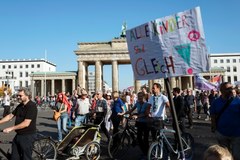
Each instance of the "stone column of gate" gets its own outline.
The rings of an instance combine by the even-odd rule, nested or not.
[[[119,91],[119,82],[118,77],[119,79],[118,72],[118,64],[117,60],[113,60],[115,61],[112,61],[112,91]]]
[[[101,61],[96,61],[95,64],[95,91],[101,90],[102,92],[102,65]]]
[[[176,81],[175,77],[171,77],[170,79],[171,89],[175,88],[176,86]]]
[[[45,94],[44,93],[44,88],[45,88],[44,84],[44,80],[41,80],[41,96],[42,98]]]
[[[78,61],[78,84],[79,84],[81,88],[85,88],[86,86],[86,63],[82,61]]]
[[[35,84],[34,85],[35,81],[33,80],[31,80],[31,89],[32,95],[30,95],[34,98],[36,93],[35,92],[34,88]]]
[[[193,85],[192,76],[190,74],[189,79],[189,88],[193,89]]]
[[[51,81],[51,95],[54,96],[55,94],[55,80],[53,78]]]
[[[139,80],[135,80],[135,91],[137,94],[140,90],[141,86],[141,82]]]
[[[150,93],[152,91],[153,81],[152,80],[148,80],[148,86]]]
[[[65,79],[62,79],[62,92],[66,92],[65,89]]]
[[[88,93],[89,91],[88,78],[88,65],[85,61],[84,67],[85,65],[85,88],[87,91]]]
[[[178,78],[178,85],[180,89],[181,91],[182,89],[182,83],[180,75]]]
[[[72,91],[76,89],[75,82],[75,78],[73,78],[72,81]]]

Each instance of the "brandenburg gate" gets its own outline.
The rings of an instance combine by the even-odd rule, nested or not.
[[[79,49],[75,51],[75,53],[78,57],[77,56],[78,68],[78,84],[83,88],[88,89],[88,66],[91,65],[95,65],[95,90],[102,90],[103,88],[103,65],[112,65],[112,90],[114,91],[118,91],[119,89],[119,80],[118,65],[125,64],[130,64],[130,59],[127,47],[126,39],[124,38],[118,38],[108,42],[96,42],[90,43],[86,42],[82,43],[78,43],[78,47]],[[141,85],[140,81],[135,81],[135,89],[139,90],[141,86]]]

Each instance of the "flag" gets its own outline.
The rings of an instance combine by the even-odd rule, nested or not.
[[[217,86],[213,84],[204,78],[199,74],[196,74],[195,77],[195,88],[201,90],[216,90],[217,88]]]
[[[213,84],[217,87],[220,85],[222,77],[221,75],[218,75],[213,77],[210,79],[211,84],[212,83]]]

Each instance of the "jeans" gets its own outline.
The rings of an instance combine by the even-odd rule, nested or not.
[[[35,140],[36,134],[30,134],[18,135],[18,134],[14,137],[12,145],[12,151],[11,160],[32,160],[32,154],[33,144]]]
[[[58,141],[62,141],[63,137],[62,136],[62,128],[63,130],[65,133],[65,134],[68,133],[67,126],[66,128],[68,119],[68,114],[66,113],[62,113],[60,117],[57,122],[58,132]]]
[[[75,127],[78,126],[79,126],[83,123],[85,122],[86,116],[87,115],[77,115],[77,117],[75,119]]]
[[[72,126],[72,117],[73,111],[71,109],[70,114],[68,118],[68,124],[67,122],[69,128],[70,127]]]

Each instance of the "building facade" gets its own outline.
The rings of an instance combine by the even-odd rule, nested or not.
[[[35,97],[37,96],[42,97],[49,96],[53,96],[59,93],[60,92],[68,92],[71,94],[76,88],[76,79],[77,75],[76,72],[35,72],[30,75],[31,79],[31,86],[32,96]]]
[[[95,86],[95,72],[88,72],[88,83],[87,81],[88,86],[88,90],[89,94],[91,94],[95,93],[95,89],[96,91]],[[107,82],[103,80],[103,92],[108,92],[106,91],[112,92],[112,88],[109,86]]]
[[[225,75],[223,77],[223,81],[228,82],[232,82],[230,83],[234,84],[239,81],[240,81],[240,64],[239,66],[240,60],[240,53],[220,53],[216,54],[210,54],[210,64],[212,68],[214,67],[218,67],[226,70]]]
[[[56,70],[56,65],[44,59],[25,59],[19,60],[21,59],[16,60],[12,59],[14,60],[0,60],[0,84],[3,85],[7,85],[12,89],[13,93],[19,89],[21,87],[30,87],[31,83],[30,74],[34,73],[35,72],[55,72]]]

